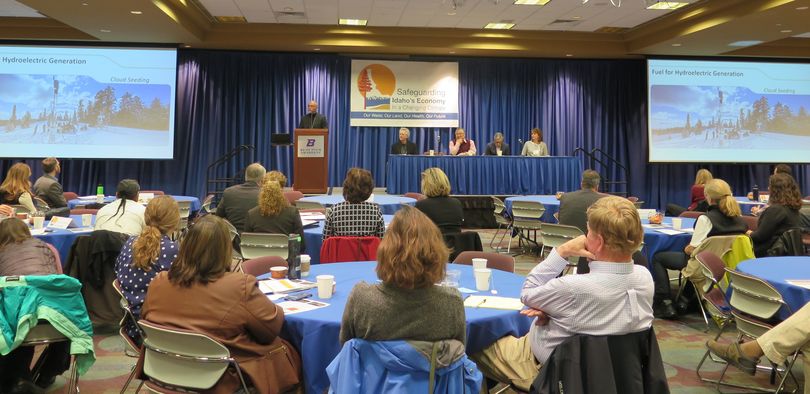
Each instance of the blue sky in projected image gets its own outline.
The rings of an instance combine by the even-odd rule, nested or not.
[[[687,86],[653,85],[650,92],[650,124],[653,129],[663,129],[684,126],[687,114],[691,114],[692,126],[700,119],[704,124],[717,115],[719,103],[718,96],[718,86]],[[719,87],[723,92],[724,97],[723,112],[736,118],[741,108],[745,111],[752,110],[754,102],[765,96],[771,109],[778,102],[790,107],[792,114],[796,115],[802,106],[810,112],[810,95],[770,94],[756,93],[747,88],[741,87]]]
[[[84,100],[84,105],[93,100],[97,92],[109,86],[114,87],[116,98],[119,99],[127,92],[139,97],[147,108],[154,99],[158,98],[163,106],[172,105],[169,101],[171,92],[169,85],[101,83],[87,76],[65,75],[54,76],[59,82],[59,92],[56,108],[57,112],[62,111],[72,111],[77,108],[80,100]],[[53,94],[53,75],[22,75],[0,74],[0,119],[8,119],[11,113],[13,105],[17,105],[17,117],[19,118],[28,110],[35,116],[46,108],[50,111]]]

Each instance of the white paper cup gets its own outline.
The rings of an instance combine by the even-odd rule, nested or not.
[[[43,216],[34,216],[33,219],[33,226],[35,230],[38,230],[43,229],[44,225],[45,217]]]
[[[302,254],[301,256],[300,254],[300,258],[301,266],[300,264],[301,272],[301,276],[304,277],[310,276],[309,275],[311,264],[311,258],[310,256],[306,254]]]
[[[318,290],[318,297],[322,299],[327,299],[331,298],[334,288],[334,275],[318,275],[316,278]]]
[[[83,227],[90,227],[92,224],[92,214],[82,214],[81,218],[82,226]]]
[[[474,273],[476,285],[476,289],[480,291],[484,291],[489,290],[492,272],[491,269],[484,268],[482,269],[474,269]]]
[[[682,218],[673,218],[672,221],[672,228],[676,230],[680,230],[682,226]]]
[[[474,269],[483,269],[487,268],[487,259],[481,258],[473,258],[472,260],[472,264]]]
[[[435,151],[431,149],[431,150],[428,151],[428,155],[430,156],[434,156]]]
[[[103,204],[105,196],[102,194],[98,194],[96,197],[96,203],[101,204]]]
[[[502,152],[501,150],[497,150],[497,152],[496,150],[497,156],[502,156]]]
[[[276,279],[283,279],[287,277],[288,269],[287,267],[281,266],[274,266],[276,267],[271,267],[270,270],[271,278]]]

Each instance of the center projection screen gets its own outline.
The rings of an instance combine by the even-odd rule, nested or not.
[[[650,162],[776,163],[806,163],[810,161],[810,64],[790,63],[648,59],[648,134]]]
[[[176,48],[123,48],[59,46],[0,46],[0,158],[39,158],[52,156],[66,158],[173,159],[177,62]]]

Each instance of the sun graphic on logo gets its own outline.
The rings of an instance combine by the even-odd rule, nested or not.
[[[390,100],[395,90],[396,80],[394,73],[386,66],[379,64],[370,64],[362,69],[359,74],[357,82],[358,89],[364,99],[364,109],[390,109]]]

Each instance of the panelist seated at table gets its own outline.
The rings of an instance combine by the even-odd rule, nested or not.
[[[428,216],[431,220],[440,230],[443,235],[461,232],[464,219],[463,208],[461,202],[457,199],[449,196],[451,191],[449,180],[444,172],[439,168],[435,168],[426,169],[422,174],[421,188],[422,192],[427,198],[416,202],[416,208]]]
[[[399,129],[399,140],[391,146],[390,154],[403,155],[416,155],[418,152],[416,144],[410,141],[409,140],[410,133],[409,129],[404,127]]]
[[[298,234],[301,240],[300,245],[300,250],[303,254],[305,247],[303,227],[300,215],[297,209],[291,206],[283,194],[279,182],[272,180],[268,180],[262,186],[258,199],[258,206],[253,208],[249,211],[245,224],[244,231],[249,233],[290,234]]]
[[[536,318],[528,334],[520,338],[505,336],[482,351],[471,356],[485,376],[500,382],[513,384],[518,390],[527,391],[541,368],[556,347],[566,339],[578,334],[601,336],[608,335],[620,335],[648,330],[652,324],[653,281],[647,268],[633,264],[632,255],[642,242],[644,232],[635,206],[629,200],[616,196],[610,196],[598,200],[588,210],[588,232],[554,249],[545,260],[536,266],[528,275],[521,291],[521,301],[529,308],[520,312]],[[573,255],[592,259],[589,274],[559,276],[567,265],[567,259]]]
[[[538,128],[532,128],[530,135],[530,140],[525,142],[522,149],[521,155],[534,157],[549,156],[549,152],[547,146],[543,140],[542,131]]]
[[[449,142],[449,151],[450,155],[459,156],[475,156],[477,152],[476,147],[474,141],[466,138],[465,130],[462,128],[457,128],[454,135],[455,135],[454,139]]]
[[[373,192],[374,181],[371,173],[367,170],[359,168],[350,168],[347,173],[343,183],[343,196],[345,201],[335,204],[327,211],[323,233],[323,240],[333,236],[350,237],[361,237],[374,236],[382,238],[385,231],[385,223],[379,205],[367,201]]]
[[[299,384],[301,376],[300,357],[294,348],[279,336],[284,322],[283,309],[274,304],[258,289],[256,277],[239,272],[229,272],[232,248],[228,228],[224,220],[216,216],[206,215],[191,227],[180,246],[178,256],[167,272],[161,272],[154,278],[149,286],[142,311],[142,320],[174,328],[198,332],[212,337],[227,348],[258,393],[274,393],[283,392]],[[239,379],[233,373],[225,373],[211,391],[234,393],[239,386]]]
[[[21,162],[15,164],[10,167],[5,178],[0,186],[0,203],[11,205],[21,205],[30,212],[37,211],[33,198],[33,194],[31,190],[31,181],[30,183],[31,169],[27,164]]]
[[[736,340],[729,344],[722,344],[714,340],[709,340],[706,344],[711,352],[747,374],[754,375],[761,357],[765,356],[771,362],[778,365],[785,365],[786,360],[793,355],[796,350],[800,350],[803,354],[805,380],[810,376],[810,361],[807,356],[810,352],[810,304],[808,303],[788,318],[767,331],[756,339],[739,344]],[[804,394],[810,393],[809,382],[805,382]]]
[[[769,193],[768,208],[760,211],[756,230],[747,232],[753,242],[755,257],[765,257],[771,255],[782,255],[787,251],[777,250],[771,250],[775,243],[785,231],[799,227],[800,223],[799,211],[802,206],[801,193],[793,177],[784,173],[779,173],[769,176]]]
[[[136,237],[130,237],[123,246],[115,264],[115,274],[125,298],[135,319],[139,319],[142,305],[145,299],[148,287],[154,277],[159,273],[168,270],[177,256],[179,246],[168,236],[178,229],[180,220],[179,205],[171,196],[157,196],[148,203],[145,210],[145,226],[142,232]],[[138,328],[128,318],[125,329],[126,333],[138,346],[142,343]]]
[[[455,288],[435,285],[443,280],[449,252],[438,229],[429,218],[413,207],[405,206],[396,213],[377,251],[377,274],[381,283],[358,282],[348,296],[341,324],[340,339],[342,344],[350,339],[357,338],[375,341],[400,339],[405,340],[434,341],[452,339],[459,341],[462,347],[466,340],[465,310],[460,292]]]
[[[699,270],[699,266],[689,266],[690,257],[695,249],[706,239],[713,236],[743,234],[747,231],[747,226],[741,217],[741,211],[737,202],[731,195],[730,186],[723,180],[716,178],[707,182],[705,186],[705,194],[706,200],[709,205],[707,213],[696,220],[690,243],[685,247],[683,252],[669,251],[656,253],[653,257],[653,272],[655,283],[655,308],[656,316],[668,319],[677,318],[677,312],[671,298],[670,282],[667,269],[676,270],[683,270],[684,276],[693,279],[693,282],[702,279],[697,277],[693,278]],[[687,310],[688,301],[684,300],[678,309]]]
[[[496,132],[494,136],[493,142],[489,143],[486,148],[484,155],[493,156],[507,156],[511,155],[511,151],[509,145],[504,142],[504,135],[500,132]]]
[[[45,275],[59,273],[56,268],[56,256],[51,248],[44,242],[32,236],[27,224],[18,218],[8,218],[0,219],[0,276],[25,275]]]
[[[94,228],[96,230],[105,230],[134,236],[140,234],[143,230],[145,226],[145,222],[144,217],[145,207],[138,203],[138,199],[140,188],[138,182],[132,179],[124,179],[117,184],[116,200],[101,208],[97,213]]]

